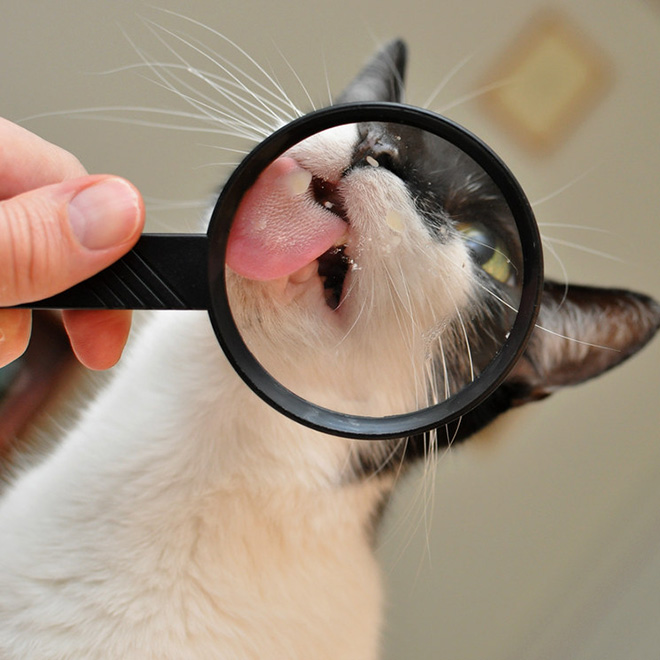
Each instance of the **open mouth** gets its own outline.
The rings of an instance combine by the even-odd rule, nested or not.
[[[346,252],[346,244],[347,234],[342,240],[318,257],[318,274],[322,282],[326,304],[333,310],[338,308],[342,300],[347,273],[352,263],[350,256]],[[317,177],[313,177],[311,184],[313,194],[315,201],[328,210],[337,215],[348,225],[348,219],[341,195],[336,184]]]

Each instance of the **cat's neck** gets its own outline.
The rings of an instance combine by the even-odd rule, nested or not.
[[[68,570],[74,590],[63,599],[62,612],[75,619],[95,613],[88,625],[102,639],[113,624],[108,613],[131,602],[140,612],[172,606],[171,598],[181,598],[198,608],[201,588],[209,606],[194,623],[210,635],[215,628],[230,635],[238,617],[248,637],[256,635],[260,625],[268,628],[278,644],[292,643],[283,630],[278,633],[273,612],[280,607],[284,617],[300,618],[300,629],[308,629],[311,658],[323,647],[332,652],[337,625],[353,627],[351,598],[363,603],[364,619],[352,634],[357,643],[375,648],[378,627],[380,591],[376,565],[370,547],[370,520],[383,492],[379,480],[359,481],[344,478],[348,467],[346,441],[324,437],[305,429],[274,412],[243,385],[222,356],[207,320],[188,313],[163,315],[147,327],[107,390],[95,401],[57,451],[10,493],[0,514],[4,537],[13,539],[3,558],[4,569],[30,576],[43,594],[44,608],[54,598],[48,574],[58,574],[60,586]],[[85,582],[74,579],[82,570],[91,576],[102,574],[108,586],[85,591]],[[175,630],[185,627],[186,607],[173,608],[168,624]],[[18,610],[29,601],[21,590],[28,582],[17,583],[18,592],[7,596]],[[31,618],[48,622],[50,615],[29,606]],[[254,653],[256,657],[278,657],[267,644]],[[312,600],[319,613],[308,614]],[[153,410],[162,411],[154,420]]]

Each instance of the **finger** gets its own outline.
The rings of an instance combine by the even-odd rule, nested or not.
[[[144,225],[144,205],[139,193],[131,183],[117,177],[105,176],[87,176],[24,193],[0,203],[0,306],[11,306],[46,298],[92,276],[126,253],[138,239]]]
[[[109,310],[70,310],[63,312],[63,321],[70,338],[73,350],[80,362],[90,369],[100,370],[109,368],[119,360],[128,337],[132,315],[131,311]]]
[[[5,199],[33,189],[70,179],[85,176],[86,170],[72,154],[48,142],[28,131],[0,117],[0,199]]]
[[[0,309],[0,367],[5,366],[22,355],[26,349],[29,341],[31,330],[31,313],[29,310],[17,309]]]

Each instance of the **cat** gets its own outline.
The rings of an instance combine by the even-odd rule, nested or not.
[[[0,500],[0,658],[47,659],[348,658],[367,660],[379,657],[383,594],[373,544],[384,505],[403,467],[433,451],[431,445],[464,441],[506,411],[601,374],[640,350],[660,327],[660,304],[635,293],[545,282],[538,323],[524,354],[498,390],[446,432],[391,441],[361,442],[321,434],[290,420],[266,405],[240,379],[222,355],[205,313],[157,312],[145,326],[110,380],[48,457],[16,478]],[[301,144],[291,155],[321,182],[335,169],[348,173],[332,203],[340,203],[348,224],[340,245],[312,265],[265,282],[247,277],[239,258],[227,281],[240,325],[255,350],[274,374],[325,404],[359,413],[363,399],[391,368],[401,377],[387,380],[388,399],[406,407],[410,403],[409,331],[401,321],[413,312],[419,323],[435,324],[434,314],[457,315],[464,300],[482,299],[493,332],[506,315],[491,294],[504,295],[516,276],[506,267],[492,271],[480,247],[505,241],[499,218],[481,202],[493,191],[474,182],[466,162],[438,169],[437,187],[425,197],[419,195],[401,162],[403,149],[391,144],[378,151],[370,126],[360,126]],[[400,101],[402,97],[407,48],[396,40],[380,49],[336,100]],[[404,272],[385,268],[369,245],[387,238],[385,217],[391,205],[404,209],[409,229],[386,257]],[[434,373],[465,371],[466,352],[457,333],[447,332],[443,363]],[[345,338],[345,357],[328,369],[328,347]],[[397,248],[417,250],[415,263],[397,261]],[[440,288],[432,273],[439,267],[453,289]],[[365,153],[378,161],[379,168],[364,166]],[[331,197],[317,190],[316,202],[329,202]],[[367,301],[370,314],[358,313]]]

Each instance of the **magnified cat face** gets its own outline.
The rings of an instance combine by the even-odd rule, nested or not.
[[[542,289],[542,258],[539,235],[528,202],[509,170],[486,145],[457,125],[428,111],[395,103],[344,103],[297,118],[266,138],[238,165],[219,196],[206,235],[144,235],[125,257],[93,277],[56,296],[27,305],[39,309],[207,309],[221,347],[242,379],[273,408],[317,430],[353,438],[379,439],[409,436],[449,423],[481,403],[497,388],[520,356],[533,328]]]
[[[512,327],[521,298],[522,250],[514,217],[502,193],[484,169],[451,142],[419,128],[396,123],[372,122],[342,125],[318,133],[293,146],[267,166],[242,199],[232,225],[227,246],[227,288],[232,314],[248,348],[272,376],[294,393],[315,404],[344,413],[375,417],[411,412],[450,398],[474,381],[501,349]]]

